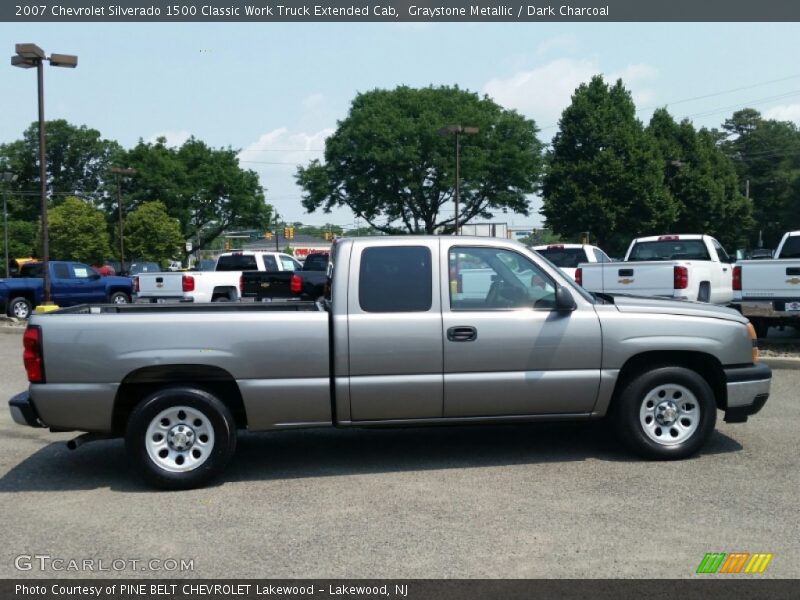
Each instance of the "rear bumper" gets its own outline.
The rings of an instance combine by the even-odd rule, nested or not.
[[[786,310],[787,306],[799,302],[796,297],[791,299],[784,299],[757,301],[738,301],[737,303],[743,315],[749,317],[774,318],[779,318],[800,319],[800,311]]]
[[[152,296],[144,296],[134,295],[133,302],[141,304],[144,303],[190,303],[194,302],[194,298],[190,297],[164,296],[166,297]]]
[[[40,419],[27,391],[15,395],[9,401],[9,406],[12,418],[15,423],[32,427],[42,427],[44,426]]]
[[[749,416],[758,413],[764,406],[769,396],[772,375],[769,367],[761,362],[750,366],[725,369],[727,393],[727,407],[725,413],[725,421],[733,423],[746,422]]]

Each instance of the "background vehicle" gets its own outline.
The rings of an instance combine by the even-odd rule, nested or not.
[[[574,279],[577,267],[582,263],[603,263],[612,262],[608,255],[598,247],[586,244],[552,244],[548,245],[539,245],[532,248],[564,271],[570,278]]]
[[[9,259],[8,270],[9,276],[12,277],[19,276],[20,269],[24,264],[32,262],[37,262],[37,259],[32,257],[26,257],[24,258],[15,258]]]
[[[296,298],[308,300],[315,300],[323,296],[327,280],[328,253],[312,253],[307,255],[301,269],[296,271],[251,271],[242,273],[240,286],[242,298],[258,300]]]
[[[240,277],[243,271],[292,271],[299,270],[300,264],[289,255],[277,252],[234,251],[221,254],[218,258],[213,272],[198,271],[188,272],[168,272],[152,274],[141,274],[134,279],[135,301],[156,303],[161,302],[225,302],[238,301],[240,297]]]
[[[760,337],[767,337],[769,326],[786,324],[800,326],[800,231],[793,231],[785,234],[776,250],[774,259],[739,261],[734,268],[733,284],[734,300],[743,314],[749,317]]]
[[[752,260],[758,260],[769,259],[773,258],[773,250],[769,249],[762,248],[758,248],[751,251],[747,259]]]
[[[157,262],[145,261],[135,261],[130,263],[128,270],[128,274],[130,277],[144,273],[157,273],[162,272],[162,268]]]
[[[593,292],[620,293],[648,296],[665,297],[727,305],[733,300],[731,259],[716,239],[706,235],[671,234],[667,235],[638,238],[631,242],[623,262],[600,264],[583,263],[576,271],[576,281],[586,289]]]
[[[694,453],[711,437],[719,408],[728,422],[742,422],[760,410],[768,398],[771,372],[757,361],[754,332],[744,316],[731,309],[693,303],[626,297],[593,297],[532,251],[513,241],[453,236],[352,238],[336,243],[331,262],[332,288],[324,303],[293,302],[77,308],[33,317],[24,337],[24,359],[31,386],[10,401],[13,419],[22,424],[91,432],[90,437],[124,435],[131,459],[150,482],[170,489],[198,486],[223,469],[235,450],[237,427],[255,431],[312,427],[517,422],[525,420],[598,419],[611,412],[621,439],[640,455],[660,459],[681,459]],[[467,294],[458,290],[459,275],[477,268],[494,271]],[[103,360],[102,381],[94,365]]]
[[[56,305],[65,307],[88,303],[101,303],[124,304],[131,302],[132,284],[129,278],[112,276],[102,277],[89,266],[81,263],[66,261],[48,261],[49,270],[51,298]],[[0,310],[4,314],[26,320],[31,314],[34,308],[42,302],[43,294],[42,262],[30,262],[23,265],[18,278],[0,280]]]

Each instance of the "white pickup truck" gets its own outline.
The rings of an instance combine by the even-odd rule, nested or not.
[[[577,268],[582,263],[607,263],[612,261],[605,252],[598,247],[586,244],[550,244],[546,245],[534,246],[532,249],[536,251],[558,267],[574,280]]]
[[[143,273],[133,278],[134,302],[162,303],[167,302],[225,302],[238,301],[240,297],[240,279],[242,271],[295,271],[301,268],[300,263],[290,255],[278,252],[246,251],[236,251],[222,254],[217,260],[214,271]]]
[[[749,317],[755,328],[759,337],[766,337],[770,326],[787,324],[800,325],[800,231],[791,231],[784,235],[772,260],[749,260],[739,261],[734,268],[733,279],[734,300],[743,314]]]
[[[717,240],[707,235],[689,234],[671,234],[633,239],[622,262],[606,263],[582,263],[575,273],[575,281],[591,292],[621,293],[645,296],[656,296],[726,305],[733,300],[731,259]]]

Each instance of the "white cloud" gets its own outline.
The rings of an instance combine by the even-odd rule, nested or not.
[[[768,119],[772,119],[780,121],[790,121],[800,125],[800,104],[795,104],[774,106],[768,109],[764,112],[764,117]]]
[[[577,49],[578,45],[578,40],[573,34],[560,34],[543,40],[537,45],[536,54],[538,56],[543,56],[555,50],[568,51],[573,51]]]
[[[624,84],[631,91],[637,106],[653,102],[655,95],[647,86],[649,82],[658,76],[657,70],[648,64],[633,64],[606,74],[595,60],[589,59],[558,58],[534,69],[520,71],[506,78],[495,78],[485,84],[483,91],[505,107],[515,109],[535,119],[539,127],[549,127],[557,122],[564,108],[570,103],[572,94],[579,85],[588,81],[596,74],[603,73],[607,81],[612,82],[621,77]]]
[[[146,141],[152,144],[156,142],[157,138],[163,137],[166,138],[166,146],[171,147],[178,147],[183,145],[192,135],[190,132],[183,130],[177,131],[163,131],[152,134]]]

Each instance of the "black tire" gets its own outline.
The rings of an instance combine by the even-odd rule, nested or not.
[[[114,304],[127,304],[131,302],[130,297],[125,293],[120,291],[112,293],[109,297],[109,303]]]
[[[757,338],[762,339],[767,338],[768,332],[770,326],[768,320],[761,318],[755,318],[750,320],[755,330]]]
[[[622,442],[635,453],[646,458],[658,460],[678,460],[692,456],[705,444],[714,431],[717,409],[712,389],[704,378],[696,372],[686,368],[674,366],[660,366],[636,376],[626,384],[616,399],[612,411],[618,435]],[[653,415],[670,407],[670,400],[680,411],[696,402],[698,414],[678,412],[677,419],[671,421],[669,412],[663,426],[660,418],[664,412],[656,419],[650,416],[651,428],[644,423],[652,409]],[[682,395],[680,389],[688,391],[689,395]],[[664,397],[658,396],[662,391],[666,392]],[[653,402],[654,408],[647,408]]]
[[[126,449],[131,460],[143,478],[149,483],[160,488],[171,490],[181,490],[200,487],[221,473],[235,452],[237,434],[235,420],[227,406],[219,399],[205,390],[183,386],[161,389],[143,400],[131,414],[126,431]],[[204,427],[213,435],[201,454],[203,462],[191,470],[176,471],[166,467],[167,462],[174,469],[179,469],[178,458],[173,461],[167,456],[153,458],[149,452],[155,452],[155,444],[149,444],[148,428],[160,426],[169,439],[175,429],[185,425],[199,428]],[[163,413],[183,407],[203,416],[190,423],[181,418],[155,420]],[[197,443],[184,452],[173,452],[177,455],[189,456],[189,452],[200,452],[200,440],[202,436],[198,434],[196,438]],[[171,441],[164,440],[162,450],[168,453],[175,450]],[[167,429],[164,425],[165,420],[171,428]]]
[[[14,317],[23,320],[27,320],[31,315],[33,308],[31,302],[27,299],[23,297],[15,297],[8,303],[7,314],[10,317]]]

